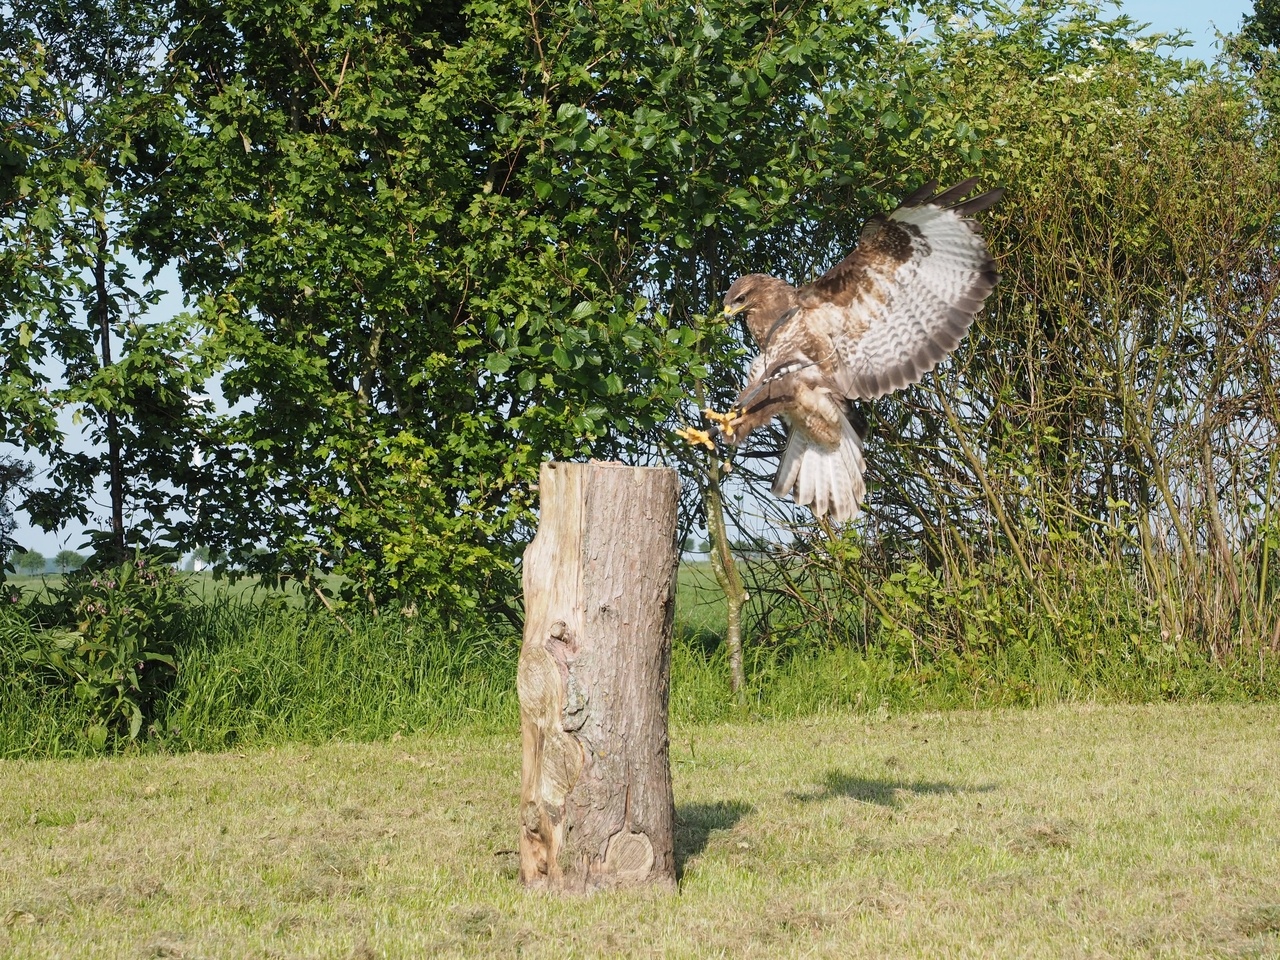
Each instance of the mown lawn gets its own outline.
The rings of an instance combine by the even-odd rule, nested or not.
[[[519,755],[517,736],[408,737],[372,744],[293,746],[239,753],[0,763],[0,955],[25,958],[127,957],[394,958],[444,956],[609,957],[1279,957],[1280,946],[1280,707],[1165,705],[824,718],[675,728],[672,737],[681,878],[679,895],[611,894],[573,901],[526,893],[517,885],[514,854]]]

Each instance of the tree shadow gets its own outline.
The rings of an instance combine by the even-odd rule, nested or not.
[[[986,793],[995,790],[997,786],[989,784],[973,787],[959,787],[951,783],[922,781],[909,782],[893,779],[871,779],[860,777],[839,769],[831,769],[824,776],[820,788],[810,791],[788,791],[786,795],[791,799],[801,802],[820,802],[841,798],[893,808],[899,806],[901,794],[931,795],[965,793]]]
[[[677,880],[683,876],[686,862],[699,854],[706,848],[713,833],[731,829],[742,819],[756,809],[751,804],[741,801],[719,801],[711,804],[698,803],[677,805],[675,815],[674,852]]]

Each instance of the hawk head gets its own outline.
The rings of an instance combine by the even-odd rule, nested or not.
[[[749,330],[758,345],[763,346],[774,323],[789,310],[796,306],[795,289],[789,284],[775,277],[762,274],[748,274],[737,279],[726,294],[724,302],[724,316],[731,317],[742,314]]]

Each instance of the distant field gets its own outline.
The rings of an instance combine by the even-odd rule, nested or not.
[[[687,628],[722,635],[726,625],[726,607],[724,595],[716,581],[710,563],[705,561],[681,563],[679,571],[676,613],[677,623]]]
[[[1163,705],[878,716],[835,715],[798,721],[675,727],[672,737],[680,895],[606,894],[574,901],[525,893],[515,878],[518,736],[413,736],[382,742],[85,761],[0,761],[0,955],[17,958],[146,958],[691,957],[974,958],[1007,957],[1263,958],[1280,956],[1280,707]]]
[[[708,561],[683,562],[680,567],[677,595],[677,619],[692,629],[723,633],[725,613],[724,599]],[[190,587],[199,597],[208,600],[221,596],[251,600],[282,592],[289,597],[303,601],[303,593],[296,583],[289,583],[283,591],[261,587],[252,579],[245,579],[233,584],[225,580],[217,580],[210,572],[188,573]],[[8,581],[29,592],[37,592],[61,586],[64,577],[57,573],[33,576],[9,574]],[[339,578],[329,578],[329,586],[336,588]]]

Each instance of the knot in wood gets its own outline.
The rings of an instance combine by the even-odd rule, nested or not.
[[[567,657],[577,653],[577,644],[575,635],[569,628],[566,622],[562,620],[555,620],[548,631],[547,647],[550,653],[558,660],[564,662]],[[558,649],[552,645],[559,645]]]
[[[655,860],[654,849],[650,838],[643,833],[625,830],[612,836],[609,840],[604,860],[604,871],[610,882],[617,884],[637,883],[648,879]]]

